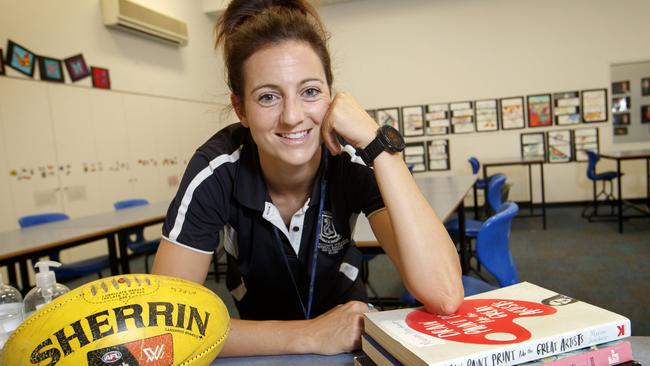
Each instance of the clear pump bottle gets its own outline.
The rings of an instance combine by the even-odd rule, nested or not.
[[[0,349],[2,349],[6,341],[13,332],[21,323],[23,319],[23,307],[22,296],[17,289],[9,285],[4,284],[1,273],[0,276]]]
[[[50,267],[58,267],[62,265],[54,261],[40,261],[35,264],[35,266],[38,270],[35,276],[36,280],[36,286],[28,292],[24,299],[24,309],[25,319],[26,319],[37,310],[54,299],[70,291],[67,287],[56,282],[56,276],[54,271],[50,270]]]

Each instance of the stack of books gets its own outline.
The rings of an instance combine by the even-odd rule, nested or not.
[[[618,365],[633,361],[630,343],[623,339],[631,335],[630,320],[618,314],[557,293],[527,282],[521,283],[468,297],[455,314],[447,316],[431,314],[420,308],[413,308],[367,313],[364,318],[365,333],[362,338],[362,348],[367,358],[356,360],[357,364],[387,366],[397,365],[474,366],[504,366],[521,364],[565,366],[576,365]]]

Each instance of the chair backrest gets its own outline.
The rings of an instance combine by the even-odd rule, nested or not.
[[[139,206],[147,205],[150,203],[145,199],[141,199],[137,198],[139,199],[131,199],[118,201],[114,203],[114,207],[117,211],[118,210]]]
[[[64,213],[60,213],[47,213],[31,215],[23,216],[18,219],[19,226],[22,228],[25,228],[39,225],[54,222],[68,220],[69,216]]]
[[[132,199],[118,201],[114,203],[115,210],[120,210],[140,206],[148,205],[150,203],[145,199],[138,198]],[[126,231],[127,245],[144,241],[144,229],[141,227]]]
[[[595,171],[596,165],[600,158],[598,154],[594,151],[590,150],[585,150],[586,153],[588,157],[587,176],[590,180],[595,180],[596,176],[596,172]]]
[[[494,276],[502,287],[514,284],[519,282],[518,272],[510,251],[509,244],[512,220],[517,214],[519,210],[518,205],[513,202],[505,202],[499,209],[496,214],[487,219],[482,225],[479,231],[476,242],[476,251],[477,257],[480,262],[486,269],[490,273]]]
[[[505,184],[506,180],[506,175],[498,173],[490,177],[488,182],[487,201],[492,213],[493,212],[497,212],[504,202],[503,197],[503,188]]]
[[[478,174],[480,167],[480,163],[476,157],[470,157],[467,161],[471,164],[472,174]]]

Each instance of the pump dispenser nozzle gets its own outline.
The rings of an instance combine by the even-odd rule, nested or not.
[[[53,286],[56,282],[56,277],[54,271],[50,270],[50,267],[60,267],[61,263],[54,261],[47,260],[45,261],[40,261],[35,264],[35,266],[38,270],[35,276],[36,286],[43,288],[49,288]]]

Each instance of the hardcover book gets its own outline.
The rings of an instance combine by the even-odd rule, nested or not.
[[[431,314],[420,308],[401,309],[363,314],[365,331],[377,344],[401,363],[407,365],[490,366],[505,366],[523,363],[631,336],[630,320],[625,317],[612,312],[526,282],[522,283],[467,297],[455,314],[447,316]],[[379,365],[393,365],[385,360],[372,360]]]

